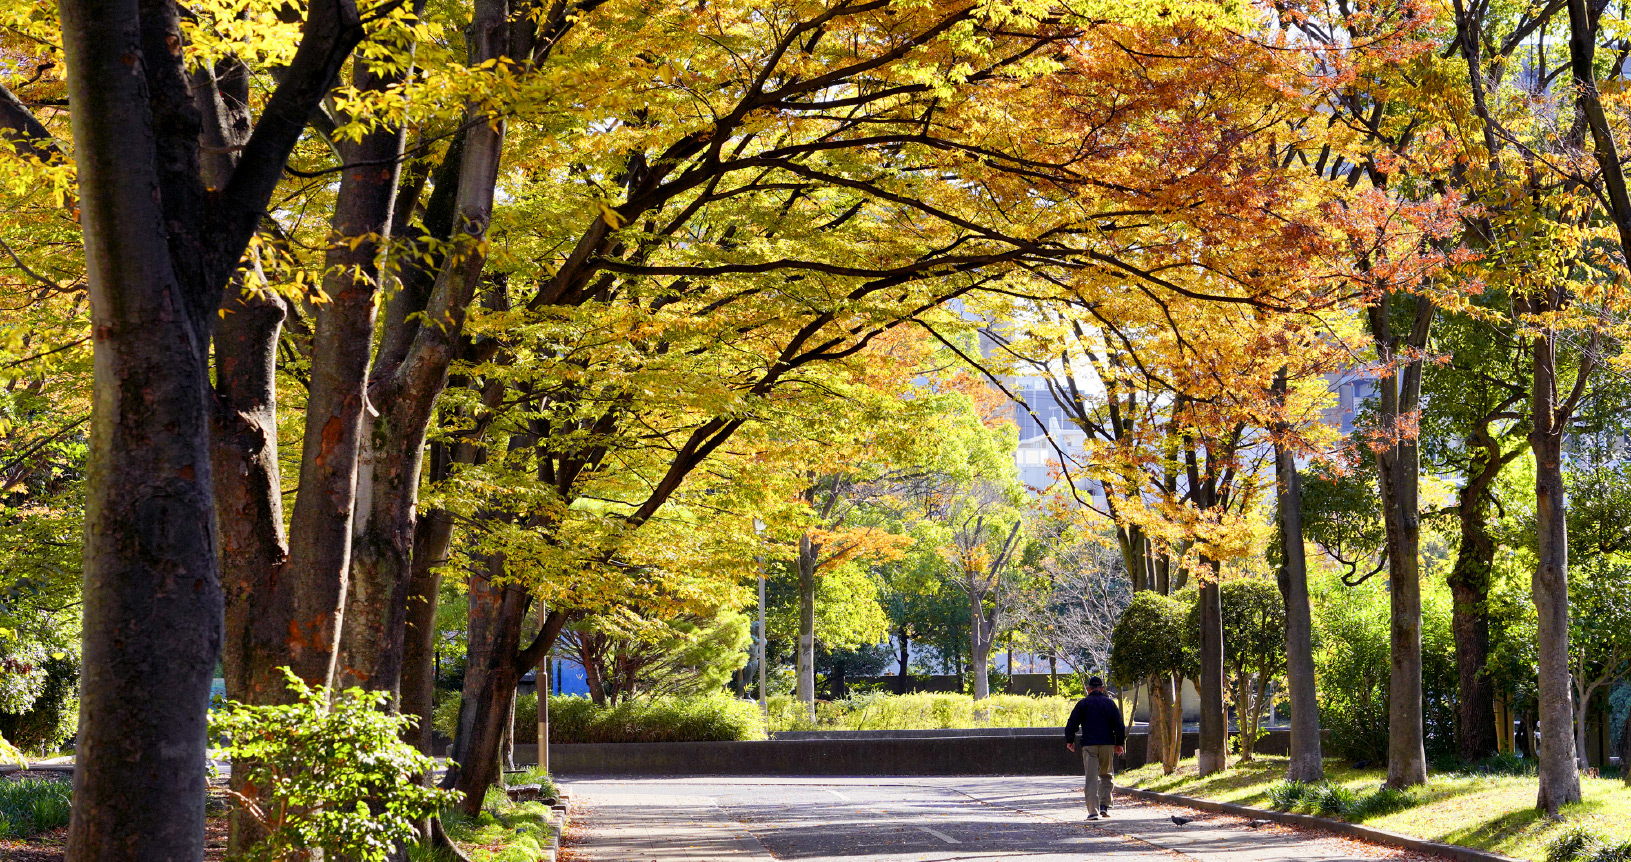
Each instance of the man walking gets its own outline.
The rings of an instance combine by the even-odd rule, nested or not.
[[[1088,681],[1089,693],[1074,706],[1065,729],[1066,745],[1072,751],[1076,751],[1076,731],[1081,730],[1081,751],[1083,759],[1085,779],[1084,793],[1090,821],[1108,817],[1113,785],[1114,756],[1124,753],[1125,728],[1120,707],[1105,693],[1102,679],[1094,675]]]

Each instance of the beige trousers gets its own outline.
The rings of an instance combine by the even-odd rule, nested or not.
[[[1115,751],[1114,745],[1081,745],[1081,751],[1083,759],[1085,779],[1084,796],[1087,807],[1093,811],[1110,806],[1113,787],[1113,774]]]

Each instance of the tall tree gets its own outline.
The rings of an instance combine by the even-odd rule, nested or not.
[[[1426,782],[1427,774],[1422,680],[1419,467],[1419,443],[1413,430],[1420,401],[1424,351],[1434,317],[1434,302],[1427,296],[1382,294],[1366,313],[1379,360],[1377,417],[1378,439],[1373,445],[1386,533],[1390,599],[1390,648],[1388,786],[1401,788]],[[1393,318],[1395,302],[1403,304],[1406,316],[1403,332]]]
[[[92,421],[85,552],[84,674],[69,860],[201,858],[203,847],[205,724],[210,683],[221,646],[223,608],[216,549],[209,441],[209,337],[222,297],[265,210],[293,146],[363,32],[357,8],[348,2],[317,2],[310,5],[299,45],[224,185],[206,186],[201,161],[202,117],[187,70],[179,4],[130,0],[64,0],[60,7],[95,338],[97,396]]]
[[[1285,610],[1285,660],[1291,712],[1291,725],[1286,781],[1313,783],[1323,780],[1324,776],[1313,658],[1313,633],[1303,521],[1302,483],[1293,446],[1287,437],[1290,422],[1281,422],[1274,430],[1278,524],[1282,563],[1278,579]],[[1288,384],[1286,371],[1282,369],[1275,377],[1275,389],[1283,408],[1287,406]]]

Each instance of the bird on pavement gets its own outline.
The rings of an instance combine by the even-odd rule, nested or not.
[[[1261,819],[1254,819],[1247,824],[1249,828],[1255,829],[1268,824],[1272,821]]]
[[[1182,826],[1192,822],[1193,818],[1186,817],[1179,815],[1172,815],[1171,820],[1175,825]]]

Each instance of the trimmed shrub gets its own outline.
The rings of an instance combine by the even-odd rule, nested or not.
[[[551,743],[742,741],[765,738],[764,724],[757,705],[753,702],[718,694],[691,698],[631,698],[611,707],[598,706],[586,698],[571,696],[550,697]],[[525,736],[529,739],[536,738],[536,712],[531,719],[532,731]],[[522,727],[516,729],[517,742],[523,739]]]
[[[1185,648],[1185,632],[1188,607],[1184,601],[1150,591],[1139,591],[1134,594],[1129,605],[1118,619],[1113,630],[1110,674],[1112,679],[1124,685],[1131,685],[1157,675],[1187,672],[1188,657]]]
[[[768,703],[771,730],[908,730],[998,727],[1051,727],[1064,725],[1075,702],[1075,698],[1020,695],[995,695],[977,702],[970,695],[945,693],[916,693],[904,695],[870,692],[839,701],[817,701],[815,721],[810,721],[806,706],[787,696],[771,697]]]
[[[72,784],[68,781],[30,778],[12,780],[0,779],[0,838],[24,838],[67,825],[69,820]]]

